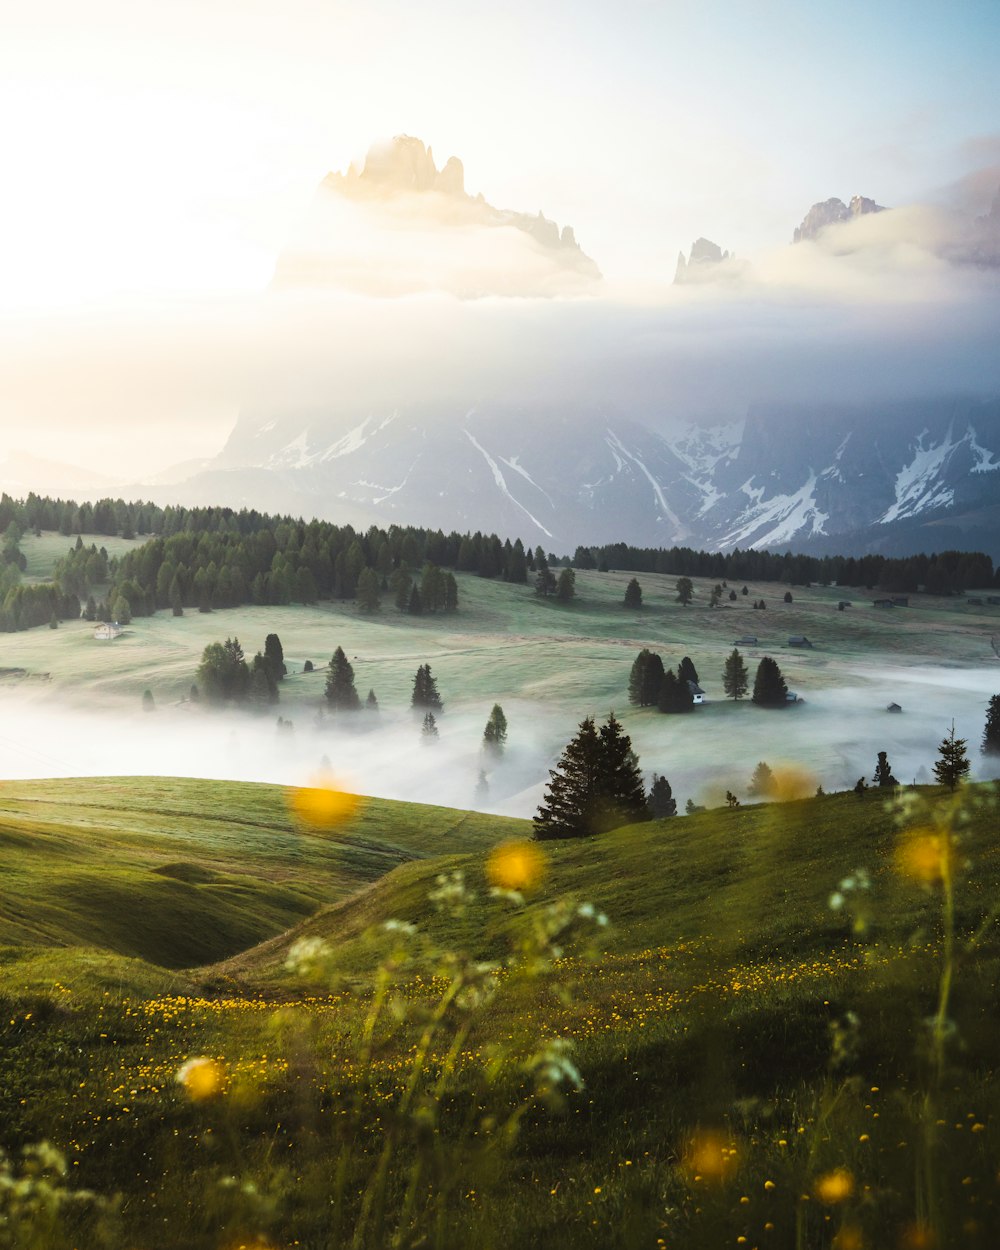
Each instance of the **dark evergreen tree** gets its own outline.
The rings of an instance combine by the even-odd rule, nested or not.
[[[932,770],[939,784],[948,786],[949,790],[954,791],[957,785],[966,778],[970,770],[971,763],[966,753],[967,741],[956,737],[953,721],[949,734],[943,739],[938,748],[939,759],[934,763]]]
[[[313,662],[309,659],[305,659],[303,666],[303,673],[310,673],[314,671],[314,667]]]
[[[677,803],[672,794],[672,789],[665,776],[659,776],[654,771],[652,783],[647,800],[653,819],[662,819],[674,816],[677,810]]]
[[[868,784],[864,776],[859,778],[854,787],[854,792],[858,797],[859,799],[863,799],[868,788]]]
[[[988,704],[987,713],[981,749],[984,755],[1000,755],[1000,693],[991,697]]]
[[[677,600],[683,606],[687,606],[691,603],[693,596],[693,584],[691,579],[685,576],[678,579],[675,585],[677,593]]]
[[[366,710],[373,713],[379,711],[378,701],[373,688],[370,688],[365,703]]]
[[[411,706],[416,709],[428,709],[438,711],[443,711],[443,705],[437,689],[436,681],[428,664],[420,665],[415,675],[411,701]]]
[[[276,683],[281,681],[287,673],[287,667],[284,662],[283,649],[278,634],[272,633],[266,636],[264,650],[264,657],[272,677]]]
[[[657,705],[660,711],[666,713],[683,713],[691,711],[694,706],[692,690],[686,681],[682,681],[678,678],[673,669],[668,669],[664,674],[661,684]]]
[[[741,805],[740,801],[736,795],[732,792],[727,790],[725,798],[728,808],[732,809],[739,808]]]
[[[680,680],[692,682],[696,685],[700,685],[698,673],[690,657],[684,655],[678,667],[677,675]]]
[[[247,701],[259,712],[263,711],[270,705],[278,702],[279,696],[278,688],[274,673],[268,660],[261,652],[256,652],[250,668],[250,678],[247,690]]]
[[[325,689],[325,697],[331,709],[342,711],[354,711],[360,709],[360,700],[355,687],[354,678],[354,671],[342,648],[338,645],[329,663]]]
[[[444,611],[449,613],[456,612],[459,606],[458,584],[452,572],[448,571],[444,573]]]
[[[486,753],[498,758],[503,754],[508,734],[507,720],[500,705],[494,704],[484,730],[483,741],[483,748]]]
[[[143,693],[142,698],[142,707],[145,712],[155,712],[155,702],[151,690],[147,688]]]
[[[432,712],[428,711],[424,715],[422,723],[422,740],[425,745],[435,742],[439,736],[436,720]]]
[[[743,659],[738,649],[734,648],[725,661],[723,676],[723,686],[727,697],[738,700],[745,696],[748,690],[748,673]]]
[[[408,614],[418,615],[422,614],[424,609],[423,600],[419,586],[414,582],[410,590],[409,601],[407,607]]]
[[[379,577],[374,569],[365,567],[358,576],[356,595],[359,610],[366,613],[374,613],[379,611],[381,606]]]
[[[771,657],[763,656],[758,666],[753,687],[752,701],[759,706],[784,707],[787,702],[787,687],[778,665]]]
[[[612,714],[599,733],[591,716],[580,723],[578,732],[565,749],[550,777],[545,796],[534,821],[536,839],[548,839],[574,837],[609,831],[627,823],[649,819],[638,763],[628,736],[622,733],[620,724]]]
[[[405,567],[400,566],[395,569],[389,579],[389,589],[393,593],[395,607],[402,612],[408,611],[412,584],[412,578]]]
[[[559,602],[567,602],[575,598],[575,571],[569,567],[564,567],[561,571],[557,580],[555,596]]]
[[[238,638],[227,638],[225,643],[213,643],[206,646],[197,673],[198,684],[208,702],[218,704],[228,702],[241,703],[245,698],[249,682],[249,670]]]
[[[877,755],[877,763],[872,783],[882,788],[895,788],[900,784],[893,775],[892,770],[885,751],[880,751]]]
[[[793,602],[793,597],[791,591],[786,591],[784,595],[783,602],[790,604]]]
[[[624,595],[623,606],[630,609],[640,608],[642,605],[642,590],[640,584],[636,578],[632,578],[627,585]]]
[[[536,550],[534,560],[536,572],[535,583],[535,593],[543,597],[547,597],[555,593],[557,586],[556,579],[550,568],[543,549],[539,546]]]
[[[662,658],[645,647],[633,663],[629,680],[628,695],[630,703],[642,707],[657,705],[664,674]]]

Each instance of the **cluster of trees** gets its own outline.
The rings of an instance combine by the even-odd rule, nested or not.
[[[1000,569],[994,569],[992,560],[986,553],[950,551],[895,559],[880,555],[815,557],[798,554],[736,549],[728,553],[697,551],[686,547],[643,548],[618,543],[601,546],[576,548],[572,564],[577,568],[680,575],[736,582],[754,581],[871,587],[892,591],[914,591],[921,587],[932,593],[948,594],[975,587],[1000,586]]]
[[[558,578],[552,571],[549,560],[540,546],[535,551],[533,558],[535,577],[534,585],[536,594],[543,597],[554,597],[561,602],[567,602],[575,598],[575,571],[566,564],[561,568]]]
[[[630,672],[628,694],[630,703],[639,707],[655,706],[662,712],[687,712],[694,707],[694,688],[699,686],[698,672],[688,656],[683,657],[675,673],[673,669],[665,670],[661,656],[644,647],[634,661]],[[752,701],[759,706],[786,706],[788,690],[779,666],[771,657],[764,656],[759,662],[753,686]],[[749,688],[748,671],[739,650],[734,648],[725,661],[722,678],[726,696],[738,700],[745,696]]]
[[[287,673],[281,644],[277,634],[268,634],[263,651],[258,651],[248,664],[238,637],[227,638],[224,643],[210,643],[205,648],[196,674],[196,684],[191,691],[214,705],[249,705],[261,710],[277,702],[279,697],[278,686]]]

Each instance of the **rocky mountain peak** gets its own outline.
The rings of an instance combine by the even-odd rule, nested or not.
[[[794,243],[817,238],[827,226],[848,222],[862,215],[885,211],[885,208],[866,196],[854,195],[848,204],[835,197],[812,205],[800,226],[795,229],[793,236]]]
[[[689,258],[685,258],[683,251],[679,253],[674,280],[675,284],[695,282],[714,276],[714,268],[733,258],[729,251],[724,251],[714,242],[704,237],[700,237],[692,243]]]

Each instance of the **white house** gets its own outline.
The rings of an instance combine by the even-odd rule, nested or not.
[[[113,640],[119,636],[123,631],[121,626],[116,622],[104,622],[96,625],[93,636],[95,640]]]

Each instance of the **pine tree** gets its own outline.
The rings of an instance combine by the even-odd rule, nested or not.
[[[734,648],[725,661],[723,676],[723,685],[726,696],[738,700],[746,695],[748,688],[748,675],[745,663],[738,649]]]
[[[568,602],[575,597],[575,573],[573,569],[569,567],[564,567],[560,573],[556,586],[556,597],[559,602]]]
[[[379,611],[381,606],[379,578],[374,569],[366,567],[359,574],[356,591],[356,597],[359,610],[365,613],[374,613]]]
[[[877,762],[872,784],[876,784],[881,788],[895,788],[900,784],[892,774],[892,770],[885,751],[880,751],[877,755]]]
[[[366,710],[370,712],[377,713],[379,709],[378,701],[373,688],[370,688],[365,703]]]
[[[612,714],[599,733],[591,716],[580,723],[578,733],[566,747],[555,769],[551,771],[545,797],[535,817],[535,838],[540,839],[566,838],[604,832],[635,821],[649,819],[638,762],[627,735],[622,733],[620,724]]]
[[[774,779],[773,772],[766,762],[760,761],[756,767],[752,775],[748,790],[749,795],[755,797],[769,797],[774,791]]]
[[[625,590],[623,604],[624,608],[636,609],[642,607],[642,589],[637,579],[633,577],[629,582]]]
[[[399,611],[404,612],[408,609],[412,584],[412,578],[405,567],[400,566],[395,569],[389,579],[389,589],[393,592],[395,606]]]
[[[287,667],[284,662],[283,648],[278,635],[272,632],[266,636],[264,650],[264,657],[272,677],[276,683],[281,681],[287,673]]]
[[[1000,755],[1000,693],[991,697],[989,701],[981,748],[983,755]]]
[[[933,764],[932,770],[938,782],[953,791],[959,783],[965,779],[970,770],[971,763],[966,754],[967,740],[956,738],[953,721],[950,732],[938,746],[939,760]]]
[[[494,704],[492,711],[484,729],[483,742],[483,749],[489,754],[495,757],[500,757],[503,753],[508,734],[507,721],[500,704]]]
[[[756,672],[752,697],[752,701],[759,706],[786,706],[787,698],[787,687],[778,665],[772,658],[766,656],[761,659]]]
[[[692,600],[693,596],[693,584],[690,578],[686,577],[681,577],[676,582],[675,587],[677,594],[677,601],[683,606],[688,606]]]
[[[725,798],[727,803],[728,808],[732,809],[739,808],[741,805],[740,801],[736,795],[732,792],[727,790]]]
[[[664,674],[662,659],[657,654],[644,647],[639,653],[631,668],[628,690],[629,701],[634,705],[642,707],[657,705]]]
[[[652,784],[648,796],[647,803],[654,819],[662,819],[674,816],[677,810],[677,803],[672,794],[672,789],[665,776],[659,776],[654,771]]]
[[[449,571],[444,574],[444,610],[449,613],[456,612],[459,606],[459,599],[457,582],[453,574]]]
[[[536,551],[534,561],[536,569],[535,588],[535,593],[543,597],[547,597],[555,592],[557,585],[555,577],[552,573],[542,548],[539,546]]]
[[[168,597],[173,617],[179,617],[183,615],[182,593],[178,577],[175,573],[168,589]]]
[[[437,741],[439,734],[435,718],[432,712],[428,711],[424,716],[422,724],[422,740],[425,745],[431,744]]]
[[[428,664],[420,665],[415,675],[411,701],[411,706],[416,709],[427,709],[439,711],[443,711],[443,705],[439,695],[434,677]]]
[[[155,712],[155,702],[151,690],[147,688],[143,693],[142,698],[142,707],[145,712]]]
[[[692,711],[694,704],[691,689],[687,682],[679,679],[671,668],[665,672],[662,680],[657,704],[660,711],[666,713],[682,713]]]
[[[690,657],[684,655],[678,667],[677,675],[680,680],[687,682],[692,682],[696,685],[700,685],[699,677],[696,669]]]
[[[360,709],[360,700],[355,687],[353,667],[347,659],[342,647],[338,645],[329,663],[325,689],[325,697],[331,709],[341,711],[354,711]]]

